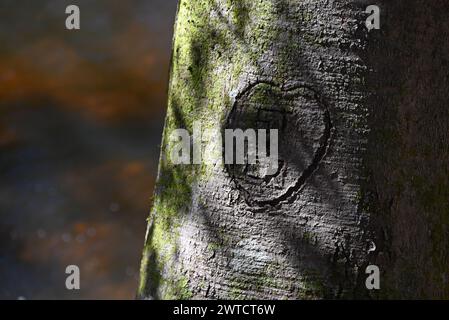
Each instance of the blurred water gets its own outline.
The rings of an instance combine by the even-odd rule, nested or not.
[[[130,1],[94,0],[76,1],[81,10],[81,31],[65,31],[65,7],[73,1],[42,0],[36,1],[14,0],[0,0],[0,141],[0,298],[53,299],[78,299],[133,298],[136,290],[139,263],[159,152],[159,147],[164,115],[172,29],[177,1],[134,0]],[[68,291],[65,287],[65,267],[72,263],[81,268],[81,291]]]

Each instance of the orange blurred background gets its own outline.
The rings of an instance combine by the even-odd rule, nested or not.
[[[0,0],[0,299],[131,299],[135,296],[141,252],[156,170],[164,115],[173,23],[177,4],[176,0],[80,0],[76,1],[54,0]],[[65,29],[65,7],[71,4],[79,5],[81,13],[81,30],[71,31]],[[70,291],[65,288],[65,267],[74,264],[81,269],[81,291]]]

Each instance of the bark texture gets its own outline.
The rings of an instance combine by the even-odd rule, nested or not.
[[[444,16],[449,10],[447,1],[402,1],[298,0],[180,0],[176,21],[167,118],[162,145],[159,173],[143,256],[139,297],[157,299],[195,298],[226,299],[401,298],[449,298],[449,123],[448,94],[449,20]],[[201,121],[203,129],[250,128],[279,128],[281,168],[275,175],[268,177],[260,172],[251,173],[220,164],[172,165],[169,155],[174,143],[168,138],[173,129],[183,128],[193,131],[193,121]],[[365,286],[365,267],[374,263],[381,268],[381,291],[368,291]],[[371,3],[381,7],[381,30],[367,31],[365,9]],[[207,158],[218,156],[220,148],[216,139],[206,135],[203,142]]]

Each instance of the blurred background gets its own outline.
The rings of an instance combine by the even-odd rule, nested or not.
[[[165,110],[172,32],[177,0],[0,0],[0,299],[131,299],[135,297],[141,253],[156,171]],[[65,288],[65,267],[73,264],[79,266],[81,273],[81,291],[70,291]],[[65,8],[71,4],[79,5],[81,13],[81,30],[67,30]]]

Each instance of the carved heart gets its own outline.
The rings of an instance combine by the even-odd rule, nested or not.
[[[310,176],[315,172],[326,153],[331,134],[331,122],[329,112],[313,90],[300,86],[285,90],[274,84],[264,82],[260,82],[249,87],[238,96],[234,105],[227,118],[226,129],[268,129],[278,129],[279,161],[278,171],[273,175],[264,175],[263,163],[239,165],[226,165],[226,169],[249,204],[253,206],[275,205],[280,202],[288,199],[300,190]]]

